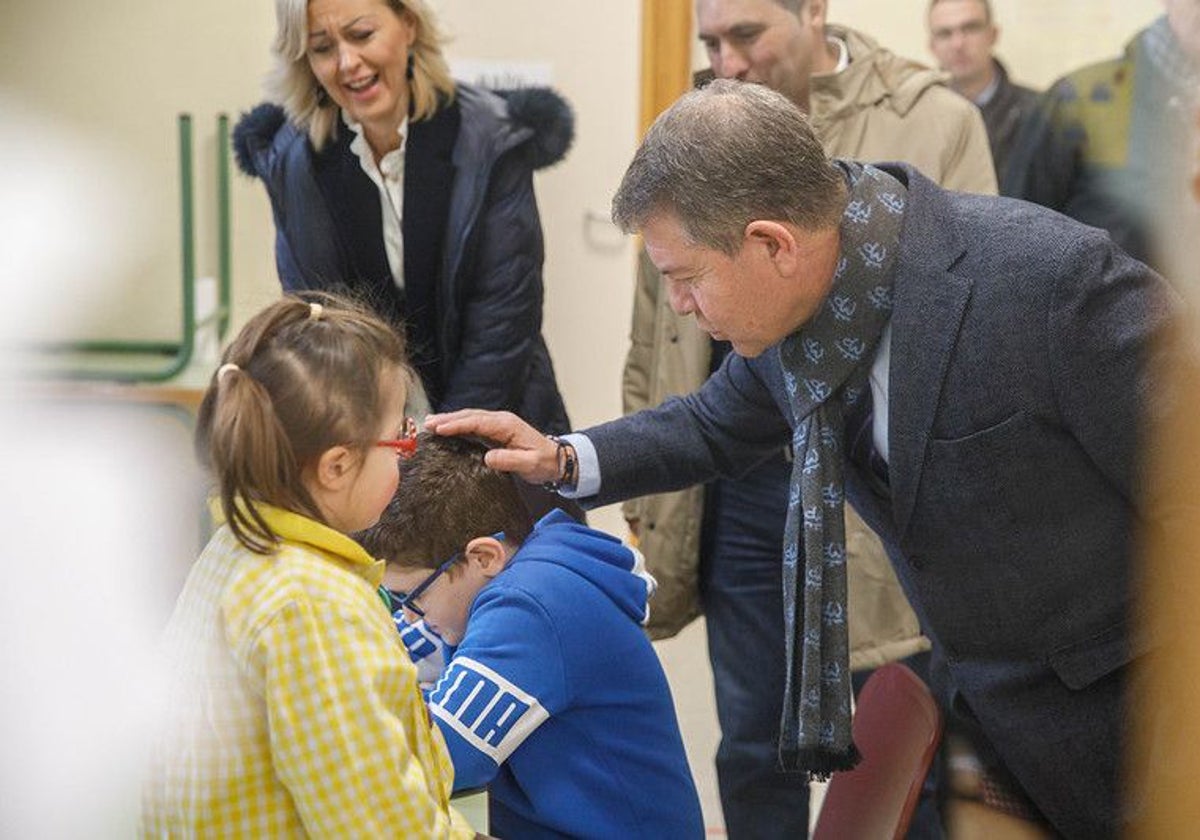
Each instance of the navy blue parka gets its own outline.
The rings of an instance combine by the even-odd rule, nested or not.
[[[574,119],[566,102],[547,88],[495,92],[458,83],[455,96],[430,119],[410,123],[405,153],[403,234],[404,244],[404,288],[396,286],[386,259],[379,193],[349,146],[354,134],[343,125],[321,152],[315,151],[305,131],[290,122],[278,105],[264,103],[242,117],[233,133],[239,167],[263,181],[271,202],[276,230],[276,261],[283,290],[349,291],[407,333],[410,352],[435,412],[474,407],[513,411],[545,432],[567,432],[569,423],[541,329],[543,238],[532,182],[533,171],[561,160],[572,140]]]

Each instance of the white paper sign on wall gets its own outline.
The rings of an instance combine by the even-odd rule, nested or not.
[[[449,62],[452,75],[455,79],[491,89],[500,89],[535,86],[551,86],[553,82],[553,71],[550,62],[536,62],[492,60],[464,58],[451,58]]]

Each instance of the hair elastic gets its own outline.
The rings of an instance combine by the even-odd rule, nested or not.
[[[232,371],[237,371],[241,369],[236,363],[227,363],[220,366],[217,371],[216,374],[217,381],[219,382],[223,379],[224,375]]]
[[[323,313],[323,306],[319,303],[313,302],[309,304],[310,307],[309,320],[313,321],[317,321],[321,320]]]

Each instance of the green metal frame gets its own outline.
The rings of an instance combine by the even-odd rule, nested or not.
[[[218,304],[213,315],[198,324],[195,309],[195,250],[192,119],[190,114],[184,113],[178,116],[182,301],[181,338],[176,342],[148,341],[92,340],[43,344],[36,347],[38,351],[63,356],[68,365],[42,369],[42,365],[33,365],[35,373],[56,378],[126,382],[161,382],[178,376],[191,363],[197,330],[216,320],[218,337],[223,339],[229,327],[231,306],[230,145],[227,114],[218,114],[217,122]],[[144,365],[159,357],[167,357],[165,364]]]

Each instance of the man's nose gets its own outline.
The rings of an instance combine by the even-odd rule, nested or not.
[[[684,284],[667,280],[667,287],[669,304],[675,313],[682,316],[690,314],[696,310],[694,300]]]
[[[749,64],[741,50],[726,42],[721,42],[718,54],[717,65],[712,68],[716,77],[728,79],[743,79],[749,68]]]

